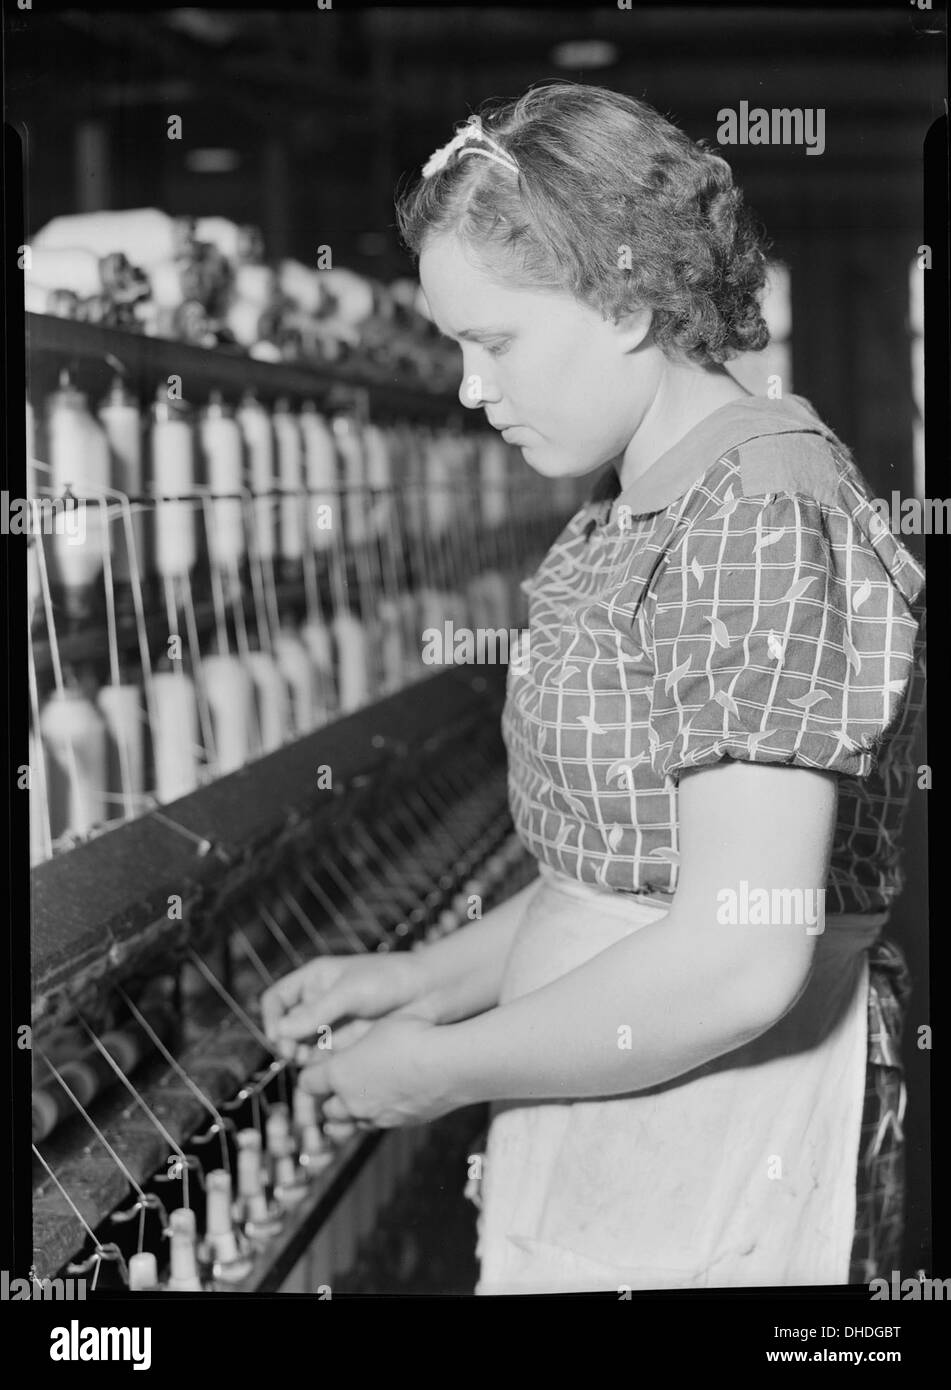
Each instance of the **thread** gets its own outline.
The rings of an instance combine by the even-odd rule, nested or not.
[[[213,392],[200,420],[199,432],[206,483],[212,495],[207,518],[208,553],[212,563],[223,569],[235,569],[245,554],[243,506],[240,494],[243,486],[243,453],[240,427],[218,392]]]
[[[110,795],[117,798],[120,813],[128,819],[139,813],[145,793],[145,746],[141,691],[136,684],[101,686],[97,696],[97,705],[105,720],[109,738],[108,788]]]
[[[303,443],[300,427],[286,399],[276,403],[273,419],[277,448],[277,469],[279,486],[284,494],[280,500],[280,555],[285,562],[298,563],[303,555],[307,516],[303,494]]]
[[[253,681],[259,743],[261,752],[268,753],[280,748],[290,736],[292,724],[291,703],[287,685],[275,661],[269,654],[259,651],[248,651],[242,659]]]
[[[164,578],[185,578],[195,565],[197,557],[195,503],[176,499],[194,492],[195,481],[192,430],[183,406],[164,398],[164,388],[159,387],[160,396],[154,405],[151,432],[151,482],[154,495],[166,494],[170,500],[158,500],[155,505],[154,520],[155,561],[157,572]]]
[[[350,613],[340,613],[333,619],[332,628],[336,646],[340,711],[346,713],[361,708],[367,703],[369,696],[366,641],[363,627],[359,619]]]
[[[219,654],[206,657],[201,664],[202,678],[213,721],[217,776],[224,776],[244,766],[251,755],[254,741],[254,688],[250,673],[239,657]]]
[[[136,400],[118,375],[113,381],[109,392],[99,407],[98,415],[108,443],[112,486],[127,497],[139,497],[143,488],[142,449],[143,422]],[[125,521],[121,512],[110,528],[113,578],[119,582],[129,582],[131,572]],[[138,573],[142,573],[145,560],[145,530],[143,513],[137,507],[132,514],[133,543],[135,547]]]
[[[170,1291],[181,1292],[197,1292],[202,1288],[197,1259],[197,1225],[194,1211],[189,1208],[179,1208],[172,1211],[169,1216],[170,1262],[170,1273],[167,1286]]]
[[[271,418],[252,393],[246,393],[236,413],[236,419],[242,434],[246,450],[248,487],[256,497],[252,509],[254,520],[253,533],[255,554],[262,560],[272,560],[275,554],[277,513],[275,500],[265,495],[275,487],[274,459],[275,453],[275,441]]]
[[[324,418],[316,410],[312,402],[305,402],[301,412],[300,421],[304,444],[304,456],[307,487],[310,493],[307,511],[309,520],[308,532],[310,545],[315,551],[325,551],[333,547],[339,507],[338,488],[338,464],[333,435]]]
[[[167,804],[194,790],[198,784],[197,752],[199,745],[198,712],[194,683],[184,671],[156,672],[152,678],[154,717],[152,732],[153,761],[157,796],[160,804]]]
[[[277,635],[274,642],[274,656],[281,674],[287,682],[291,693],[291,705],[295,729],[299,736],[312,730],[316,722],[314,675],[310,657],[306,648],[292,628],[284,626]]]
[[[82,835],[106,818],[107,752],[106,725],[94,706],[78,686],[69,686],[49,696],[40,714],[40,729],[49,757],[49,804],[52,833],[54,840],[66,830]]]
[[[70,490],[74,498],[83,499],[82,504],[75,503],[57,517],[51,540],[55,572],[63,588],[68,611],[75,616],[86,616],[91,596],[89,592],[101,574],[106,540],[103,512],[95,500],[110,483],[109,449],[105,434],[89,412],[86,396],[73,387],[67,371],[60,376],[60,389],[51,395],[48,402],[47,430],[52,491],[60,499]]]

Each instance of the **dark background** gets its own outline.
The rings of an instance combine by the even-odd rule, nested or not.
[[[392,204],[397,179],[416,170],[487,97],[515,97],[532,83],[559,77],[607,86],[652,103],[694,137],[715,141],[720,106],[823,107],[827,147],[819,158],[799,147],[741,146],[722,150],[792,277],[792,389],[807,397],[850,446],[877,496],[914,494],[909,266],[924,237],[922,152],[926,131],[944,112],[944,15],[901,3],[845,8],[653,7],[636,3],[632,13],[608,4],[575,9],[404,7],[239,11],[220,10],[6,10],[6,115],[24,139],[26,236],[60,213],[153,205],[171,213],[223,216],[261,226],[270,262],[288,254],[313,263],[318,244],[332,245],[335,261],[385,280],[414,272],[396,237]],[[915,1047],[917,1027],[929,1021],[926,794],[917,792],[910,809],[906,840],[908,887],[894,914],[894,933],[905,949],[917,983],[907,1023],[909,1224],[903,1271],[930,1270],[929,1054]],[[614,61],[596,69],[558,66],[552,52],[557,43],[597,38],[614,45]],[[211,147],[233,151],[231,172],[201,173],[189,168],[190,152]],[[167,120],[181,115],[183,140],[167,140]],[[943,482],[932,459],[930,495],[947,491]]]

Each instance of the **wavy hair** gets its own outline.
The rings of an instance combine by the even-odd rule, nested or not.
[[[417,259],[428,239],[441,234],[457,234],[473,262],[502,283],[566,291],[612,320],[640,306],[652,309],[652,338],[664,351],[705,365],[721,363],[741,352],[765,348],[770,336],[759,306],[767,269],[764,244],[725,160],[693,140],[648,105],[605,88],[565,82],[535,85],[513,102],[487,102],[480,110],[484,128],[520,166],[517,176],[492,159],[452,156],[440,172],[397,192],[396,219],[405,246]]]

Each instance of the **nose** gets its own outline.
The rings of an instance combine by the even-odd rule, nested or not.
[[[500,394],[494,382],[486,375],[481,363],[476,367],[464,354],[463,363],[463,372],[457,397],[466,409],[479,409],[490,403],[497,403],[500,398]]]

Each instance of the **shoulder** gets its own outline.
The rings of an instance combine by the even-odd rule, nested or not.
[[[714,485],[696,501],[694,519],[704,525],[714,518],[727,530],[747,533],[756,529],[760,545],[762,529],[773,535],[796,533],[796,545],[825,554],[851,570],[859,557],[875,572],[882,569],[909,603],[919,599],[926,579],[922,565],[891,531],[881,510],[888,504],[877,498],[846,447],[803,401],[812,418],[800,428],[779,429],[751,437],[731,448],[708,479]]]
[[[828,437],[817,432],[798,431],[765,435],[748,440],[731,451],[731,461],[735,466],[734,494],[747,499],[754,499],[777,494],[797,495],[828,507],[842,507],[848,493],[861,485],[861,480],[843,447]]]
[[[712,523],[732,532],[767,523],[775,526],[781,518],[786,525],[806,528],[835,537],[875,544],[884,529],[878,514],[881,505],[844,444],[812,411],[797,410],[794,418],[776,416],[723,451],[717,461],[685,499],[678,519],[690,529],[704,529]]]
[[[782,495],[811,499],[824,508],[842,507],[852,513],[863,498],[868,499],[871,494],[848,449],[805,397],[792,395],[774,403],[754,397],[725,421],[717,462],[705,480],[708,491],[729,493],[729,498],[759,499]]]

